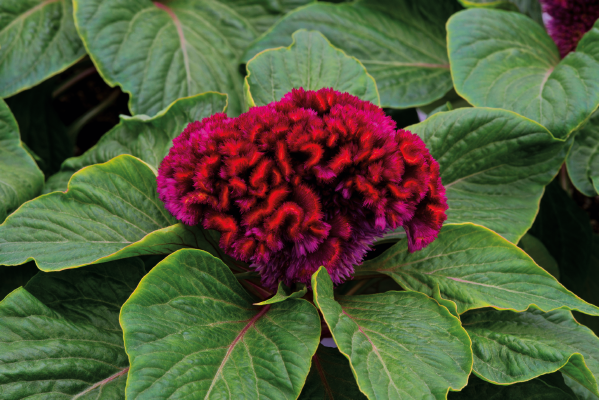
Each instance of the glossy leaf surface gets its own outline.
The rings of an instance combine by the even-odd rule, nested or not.
[[[319,345],[318,349],[312,360],[312,366],[301,394],[298,400],[363,400],[368,399],[360,391],[352,372],[349,362],[336,348],[331,348]]]
[[[459,9],[456,2],[427,0],[415,2],[398,0],[391,3],[384,0],[363,0],[350,3],[334,4],[318,3],[293,11],[283,18],[246,51],[243,61],[247,61],[261,51],[271,48],[291,45],[291,34],[299,29],[319,30],[336,47],[359,59],[377,82],[382,107],[405,108],[427,104],[442,97],[451,89],[452,85],[447,56],[445,22],[451,14]]]
[[[91,57],[104,79],[111,85],[118,85],[131,94],[130,107],[132,113],[152,115],[163,109],[178,98],[189,96],[208,91],[216,91],[229,94],[229,111],[233,116],[241,113],[242,78],[238,70],[238,62],[242,52],[256,37],[270,26],[284,13],[300,5],[306,4],[310,0],[286,0],[274,3],[266,0],[219,0],[152,2],[143,0],[134,0],[123,3],[119,0],[74,0],[76,24]]]
[[[376,83],[372,77],[359,61],[332,46],[329,42],[320,32],[314,31],[299,30],[293,34],[293,42],[289,47],[264,51],[254,57],[247,65],[248,75],[245,79],[245,90],[249,95],[248,106],[261,106],[279,100],[294,88],[303,88],[307,90],[316,90],[329,87],[341,92],[347,92],[360,98],[378,105],[380,104]]]
[[[157,194],[155,174],[147,164],[129,155],[121,155],[106,163],[91,166],[77,172],[71,179],[67,193],[56,192],[41,196],[23,206],[0,226],[0,265],[17,265],[33,259],[41,270],[54,271],[81,266],[92,263],[149,254],[168,254],[182,247],[198,247],[218,254],[217,240],[210,238],[206,231],[181,225],[166,211]]]
[[[318,345],[320,334],[320,320],[316,310],[308,301],[295,299],[271,305],[253,306],[254,301],[224,264],[207,253],[196,250],[181,250],[163,260],[146,276],[122,309],[121,318],[127,352],[132,362],[126,394],[128,399],[162,399],[182,397],[212,399],[260,399],[264,398],[296,399],[308,374],[312,357]]]
[[[142,262],[137,259],[128,259],[82,269],[48,273],[39,273],[25,287],[15,290],[0,303],[0,391],[3,400],[34,398],[58,400],[74,399],[123,400],[129,362],[124,347],[123,338],[118,319],[120,308],[145,273]]]
[[[458,13],[448,20],[448,49],[454,85],[458,93],[476,107],[496,107],[514,111],[543,125],[557,137],[565,138],[582,124],[599,105],[599,26],[598,24],[581,39],[576,50],[561,60],[556,45],[541,26],[522,14],[498,10],[475,8]]]
[[[523,311],[532,305],[546,311],[562,308],[572,310],[576,310],[593,315],[599,315],[599,308],[585,302],[559,284],[555,278],[534,263],[532,259],[520,249],[495,233],[483,227],[471,224],[444,225],[436,240],[425,249],[409,254],[406,241],[399,242],[377,258],[365,262],[355,269],[357,273],[366,274],[377,272],[393,277],[403,288],[421,292],[433,297],[436,291],[440,291],[441,297],[454,302],[460,314],[468,310],[485,307]]]
[[[0,5],[0,67],[0,97],[7,97],[33,86],[53,75],[62,71],[85,55],[85,49],[77,33],[73,20],[73,9],[71,0],[5,0]]]
[[[575,187],[585,195],[591,197],[599,195],[599,112],[595,112],[587,124],[579,131],[575,133],[574,142],[567,159],[567,167],[570,178]]]
[[[0,100],[0,177],[0,223],[12,212],[24,202],[36,196],[41,191],[44,181],[44,176],[33,159],[22,146],[17,123],[9,108],[3,100]]]
[[[448,223],[472,222],[488,227],[516,244],[532,224],[545,186],[553,179],[565,158],[570,144],[556,139],[542,126],[510,111],[484,108],[465,108],[436,114],[419,124],[407,128],[421,137],[440,166],[440,173],[448,198]]]
[[[447,309],[421,293],[391,291],[375,295],[341,296],[334,298],[332,281],[325,268],[321,267],[312,277],[315,304],[319,307],[339,349],[349,360],[360,388],[370,399],[383,398],[405,399],[418,398],[445,399],[449,389],[459,390],[466,385],[472,364],[470,340],[456,317],[452,316]]]
[[[538,376],[559,370],[578,382],[597,395],[597,378],[599,378],[599,340],[590,329],[577,323],[570,312],[565,310],[558,310],[547,313],[535,310],[518,313],[510,311],[481,310],[462,315],[462,323],[473,342],[474,364],[474,371],[487,380],[502,384],[508,384],[525,381]]]
[[[46,182],[46,186],[51,186],[52,190],[66,190],[67,177],[80,169],[93,164],[104,163],[121,154],[130,154],[144,161],[152,167],[157,170],[162,160],[167,155],[172,144],[172,140],[184,130],[188,123],[194,122],[226,110],[227,99],[225,95],[217,93],[205,93],[195,96],[178,100],[154,117],[148,117],[143,115],[131,117],[121,116],[119,124],[103,135],[97,144],[80,156],[67,159],[61,166],[61,171]]]

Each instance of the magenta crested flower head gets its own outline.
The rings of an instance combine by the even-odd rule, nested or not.
[[[409,251],[421,250],[435,239],[446,217],[447,204],[437,164],[419,137],[406,130],[397,130],[395,122],[378,107],[349,94],[327,89],[312,91],[297,89],[285,95],[281,101],[254,108],[234,119],[220,113],[191,124],[174,140],[174,144],[159,168],[158,192],[167,209],[178,219],[189,225],[201,224],[205,228],[221,232],[220,245],[230,256],[250,263],[261,275],[264,284],[272,288],[280,282],[309,282],[311,275],[323,264],[335,283],[342,283],[353,271],[353,266],[360,263],[375,238],[401,226],[406,229]]]
[[[547,25],[549,34],[556,44],[560,52],[562,58],[575,49],[582,36],[591,29],[595,22],[599,17],[599,0],[541,0],[543,5],[543,11],[548,14],[551,18]]]

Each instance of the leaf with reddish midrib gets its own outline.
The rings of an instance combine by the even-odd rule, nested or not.
[[[222,0],[200,1],[100,0],[74,0],[74,15],[77,28],[91,58],[102,76],[111,86],[118,85],[131,94],[129,104],[132,113],[153,115],[177,99],[209,91],[218,91],[229,95],[229,114],[236,115],[240,114],[243,85],[242,76],[239,72],[239,58],[248,45],[285,13],[312,0]]]
[[[275,304],[260,307],[252,304],[256,301],[244,290],[230,270],[218,259],[202,251],[184,249],[169,256],[152,269],[122,308],[121,317],[126,348],[131,364],[126,395],[128,399],[165,399],[171,397],[249,399],[297,399],[308,373],[312,357],[318,345],[320,334],[320,320],[316,310],[307,300],[291,299]]]
[[[34,398],[58,400],[71,399],[119,400],[124,398],[129,362],[124,346],[122,333],[118,319],[120,308],[145,273],[144,264],[138,259],[132,258],[79,269],[48,273],[39,272],[24,288],[16,289],[0,303],[0,399],[7,400]]]
[[[448,310],[432,299],[420,293],[391,291],[372,295],[346,296],[334,296],[332,282],[325,268],[321,267],[311,278],[315,304],[319,307],[339,349],[349,360],[361,391],[371,399],[389,398],[398,399],[429,399],[445,400],[449,390],[459,390],[465,386],[472,367],[471,341],[457,318],[451,315]]]
[[[543,125],[557,138],[565,138],[582,126],[599,105],[599,22],[579,40],[576,50],[561,59],[557,47],[543,27],[521,13],[481,8],[476,8],[455,13],[447,23],[447,39],[451,73],[456,92],[475,107],[492,107],[514,111]]]

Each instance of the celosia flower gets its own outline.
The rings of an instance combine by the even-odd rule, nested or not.
[[[542,0],[543,7],[543,11],[549,15],[551,19],[547,24],[549,34],[555,42],[560,52],[562,58],[575,49],[578,43],[584,34],[590,30],[595,22],[599,17],[599,0]]]
[[[405,130],[396,130],[395,122],[378,107],[349,94],[327,89],[308,91],[300,89],[287,94],[281,101],[254,108],[234,119],[221,113],[190,124],[178,138],[159,168],[158,191],[167,208],[176,218],[189,225],[202,224],[204,228],[221,231],[220,245],[232,257],[249,262],[260,272],[264,284],[272,288],[279,282],[309,282],[311,276],[321,265],[325,266],[335,283],[340,283],[353,272],[353,265],[360,263],[374,238],[400,226],[405,227],[410,251],[420,250],[434,240],[446,218],[447,205],[438,166],[419,137]]]

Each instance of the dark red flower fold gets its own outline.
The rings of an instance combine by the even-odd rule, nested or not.
[[[375,238],[401,226],[406,229],[409,251],[419,250],[434,241],[446,217],[447,205],[437,163],[418,136],[408,131],[396,129],[395,122],[378,107],[349,94],[327,89],[312,91],[297,89],[287,94],[281,101],[254,108],[234,119],[221,113],[190,124],[176,140],[160,167],[158,179],[158,192],[167,209],[178,219],[189,225],[201,224],[205,228],[221,232],[220,246],[232,257],[251,263],[260,273],[266,286],[275,287],[279,281],[308,283],[312,274],[323,264],[335,283],[342,283],[353,271],[353,266],[360,263]]]
[[[560,52],[562,58],[576,49],[578,43],[584,34],[590,30],[599,17],[599,0],[541,0],[543,6],[543,10],[551,18],[547,23],[548,32],[556,44]]]

